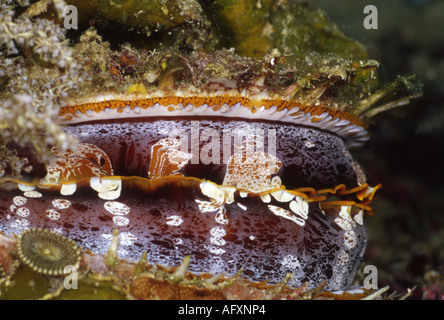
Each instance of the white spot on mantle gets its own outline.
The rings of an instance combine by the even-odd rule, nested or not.
[[[169,225],[174,226],[178,226],[182,224],[183,222],[183,218],[181,216],[177,215],[173,215],[166,218],[166,223]]]

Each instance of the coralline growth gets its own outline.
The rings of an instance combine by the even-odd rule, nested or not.
[[[5,150],[1,159],[0,164],[5,172],[18,176],[29,171],[26,159],[20,156],[12,145],[23,148],[30,148],[39,161],[45,162],[52,158],[48,146],[53,145],[65,148],[74,143],[74,139],[70,138],[54,121],[58,113],[59,105],[71,90],[76,90],[78,82],[83,80],[78,64],[73,60],[72,51],[64,35],[64,29],[50,21],[45,19],[31,19],[24,17],[15,18],[15,11],[3,9],[0,15],[0,82],[3,88],[0,93],[2,99],[0,103],[1,150]]]

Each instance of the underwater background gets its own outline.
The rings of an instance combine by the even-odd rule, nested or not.
[[[382,182],[383,188],[374,204],[375,215],[367,220],[369,231],[369,245],[362,265],[372,264],[377,267],[380,287],[387,285],[399,292],[416,287],[409,299],[444,299],[443,285],[444,277],[444,191],[443,184],[444,176],[442,152],[444,143],[444,27],[442,20],[444,1],[438,0],[349,1],[316,0],[312,2],[325,10],[329,18],[348,36],[361,42],[369,52],[369,56],[380,62],[379,74],[381,81],[390,81],[394,75],[416,74],[423,85],[423,97],[412,101],[409,105],[381,114],[374,119],[369,129],[371,138],[364,147],[354,151],[354,155],[366,170],[370,181]],[[378,8],[378,29],[367,30],[363,26],[363,8],[370,3]]]

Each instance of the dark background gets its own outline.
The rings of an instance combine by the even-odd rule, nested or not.
[[[337,0],[314,0],[310,2],[324,9],[330,19],[348,36],[364,44],[371,57],[381,62],[379,73],[381,82],[391,82],[399,75],[416,74],[423,84],[423,97],[415,100],[411,104],[377,116],[369,128],[371,139],[364,147],[353,151],[354,156],[366,170],[369,180],[375,183],[381,182],[383,187],[374,205],[375,215],[367,220],[370,241],[363,265],[372,264],[378,268],[379,288],[390,284],[390,290],[401,294],[416,286],[410,298],[421,299],[444,299],[444,179],[442,154],[444,134],[444,0],[379,0],[375,1]],[[364,7],[371,4],[378,8],[378,30],[368,30],[363,27]],[[361,274],[357,281],[363,278]]]

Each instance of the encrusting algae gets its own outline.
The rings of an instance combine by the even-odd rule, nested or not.
[[[372,292],[336,294],[330,292],[349,288],[368,240],[363,219],[372,213],[371,204],[380,185],[371,186],[347,149],[361,145],[368,139],[366,129],[376,114],[404,104],[420,94],[420,86],[413,77],[400,77],[384,87],[377,82],[378,61],[369,59],[362,45],[345,37],[320,9],[290,1],[112,1],[38,1],[31,5],[26,1],[0,1],[0,159],[1,217],[0,264],[5,272],[0,282],[1,298],[101,299],[361,299]],[[238,165],[235,155],[222,165],[196,161],[189,149],[178,149],[180,141],[161,132],[188,127],[188,119],[199,120],[200,128],[215,139],[216,133],[242,128],[276,134],[277,150],[272,155],[270,142],[260,142],[255,134],[245,147],[237,145],[238,157],[254,158],[254,164]],[[63,29],[66,5],[73,5],[78,9],[79,31]],[[68,290],[66,265],[78,271],[77,290]],[[201,143],[196,148],[213,160],[222,150]],[[19,278],[33,279],[35,290],[29,294]],[[298,244],[298,236],[313,243]],[[139,226],[150,226],[151,232]]]

